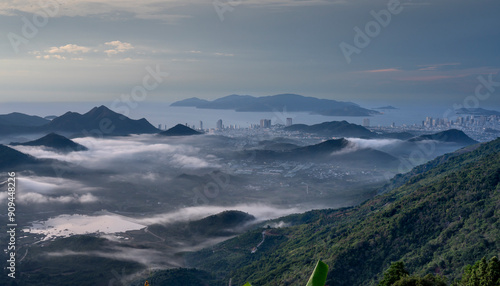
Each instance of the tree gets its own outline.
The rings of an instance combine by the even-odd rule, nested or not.
[[[459,286],[496,286],[500,285],[500,263],[497,257],[491,258],[488,263],[484,256],[480,261],[476,262],[473,266],[470,265],[466,266],[464,273],[461,280],[457,283],[453,284]]]
[[[378,286],[390,286],[394,285],[394,283],[403,278],[408,276],[409,274],[407,270],[406,270],[403,262],[395,262],[390,264],[392,265],[384,272],[384,276],[383,280],[379,282]]]
[[[445,286],[447,285],[445,279],[442,277],[431,275],[429,274],[423,278],[414,276],[410,276],[404,277],[399,280],[392,285],[394,286]]]

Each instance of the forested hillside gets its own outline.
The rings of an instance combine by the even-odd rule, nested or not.
[[[376,285],[392,261],[404,261],[409,272],[421,276],[428,274],[439,274],[448,277],[451,281],[462,276],[464,266],[475,262],[485,256],[489,259],[500,253],[500,191],[500,138],[471,150],[466,150],[436,159],[427,166],[417,167],[411,176],[406,177],[403,185],[358,206],[339,210],[318,210],[281,219],[292,227],[268,229],[263,235],[261,229],[240,236],[209,249],[192,254],[188,258],[189,265],[215,274],[227,282],[231,277],[233,285],[242,285],[249,280],[254,285],[304,285],[315,262],[320,259],[330,266],[327,285]],[[265,240],[255,253],[251,253],[251,249],[260,243],[264,235]]]

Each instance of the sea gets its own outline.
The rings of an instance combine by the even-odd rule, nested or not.
[[[413,104],[394,106],[398,109],[376,109],[383,114],[364,117],[340,116],[326,116],[302,112],[288,112],[285,108],[271,112],[238,112],[231,110],[200,109],[192,107],[172,107],[170,102],[146,102],[136,102],[133,107],[123,104],[113,106],[112,102],[32,102],[10,103],[0,103],[0,114],[5,114],[13,112],[17,112],[44,117],[49,116],[59,116],[69,111],[84,113],[96,106],[104,105],[113,110],[128,116],[133,119],[145,118],[157,128],[161,125],[161,129],[166,129],[174,126],[179,123],[200,128],[201,121],[204,129],[215,128],[218,120],[222,120],[225,127],[247,128],[251,126],[260,124],[260,119],[271,119],[272,124],[285,124],[287,118],[292,118],[293,124],[315,124],[330,121],[345,121],[361,125],[364,119],[368,119],[370,126],[399,126],[416,124],[420,126],[426,117],[441,118],[452,115],[452,106],[417,106]],[[381,104],[377,106],[360,106],[370,109],[387,105]]]

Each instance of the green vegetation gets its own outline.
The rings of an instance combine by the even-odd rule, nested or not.
[[[476,262],[473,266],[469,265],[466,267],[463,275],[460,281],[453,284],[455,286],[496,286],[500,285],[500,263],[497,257],[493,257],[488,262],[484,256],[480,261]]]
[[[215,274],[219,279],[241,285],[248,281],[255,285],[295,285],[304,283],[314,262],[321,257],[330,267],[326,284],[338,286],[375,285],[382,280],[381,273],[395,261],[405,261],[408,271],[417,275],[404,277],[403,285],[440,285],[441,281],[436,277],[424,275],[431,274],[447,277],[452,282],[462,275],[464,266],[471,264],[485,256],[492,257],[500,253],[500,191],[500,139],[443,156],[415,169],[408,175],[399,177],[385,193],[356,207],[337,210],[317,210],[282,220],[293,224],[289,227],[269,230],[272,235],[266,236],[266,240],[254,254],[250,251],[262,238],[259,230],[250,232],[206,250],[191,254],[186,258],[190,265]]]
[[[379,286],[390,286],[394,284],[396,282],[408,276],[409,274],[405,268],[403,262],[394,262],[396,263],[392,263],[388,270],[384,273],[384,277],[382,281],[377,285]]]
[[[40,244],[30,247],[26,257],[22,262],[18,262],[16,282],[18,286],[45,285],[84,285],[95,286],[120,285],[120,279],[137,271],[141,270],[143,266],[135,262],[125,261],[121,261],[103,256],[112,252],[104,247],[109,244],[106,239],[89,236],[78,235]],[[96,253],[104,254],[100,258]],[[26,252],[23,248],[20,254]],[[0,279],[0,285],[4,285],[2,282]]]
[[[176,269],[169,269],[171,270],[158,271],[152,274],[147,280],[151,286],[163,285],[174,286],[198,286],[202,285],[219,286],[224,286],[228,285],[220,282],[221,281],[216,281],[214,277],[210,274],[204,271],[193,269],[187,269],[180,268]],[[145,284],[144,279],[140,279],[129,285],[132,286],[144,286]]]
[[[409,276],[409,274],[405,267],[403,262],[395,262],[397,263],[392,263],[388,270],[385,270],[383,279],[379,282],[378,286],[446,286],[446,279],[440,276],[436,276],[431,274],[426,275],[425,277]]]
[[[484,256],[480,261],[478,261],[473,265],[467,265],[461,279],[454,282],[451,286],[496,286],[500,285],[500,263],[497,257],[493,257],[488,262]],[[388,270],[385,271],[383,280],[377,286],[447,286],[446,279],[445,277],[428,274],[424,277],[410,276],[406,270],[404,265],[401,261],[391,264]]]

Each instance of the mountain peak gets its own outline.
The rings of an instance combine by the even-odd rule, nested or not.
[[[35,140],[23,143],[12,143],[9,145],[16,146],[20,145],[23,146],[42,146],[47,147],[59,152],[67,153],[75,151],[84,151],[89,150],[84,146],[79,144],[61,135],[51,132],[45,136]]]
[[[109,115],[115,116],[119,116],[119,114],[113,111],[107,107],[103,105],[100,105],[102,106],[92,108],[89,112],[85,113],[84,116],[90,115],[91,116],[97,116],[102,115],[111,116]]]
[[[183,136],[198,135],[202,134],[202,133],[195,130],[186,126],[181,124],[177,124],[177,125],[165,131],[159,133],[160,135],[167,136]]]

